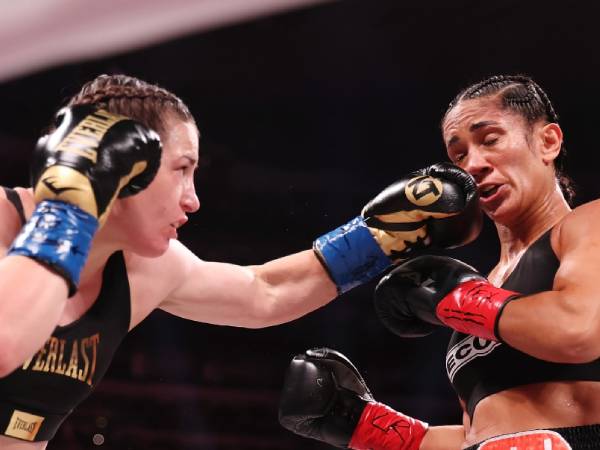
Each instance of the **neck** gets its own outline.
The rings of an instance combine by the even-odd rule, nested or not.
[[[571,210],[559,188],[558,187],[532,208],[528,208],[527,213],[512,223],[508,224],[502,224],[496,223],[496,226],[499,238],[501,251],[500,258],[501,261],[511,260],[514,256],[519,254],[527,248],[545,232],[554,226],[568,214]]]

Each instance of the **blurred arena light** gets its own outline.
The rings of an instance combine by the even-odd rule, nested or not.
[[[195,33],[261,17],[334,0],[116,0],[91,1],[69,0],[37,0],[33,1],[3,0],[0,9],[0,82],[36,71],[51,66],[100,57],[142,47],[191,33]]]

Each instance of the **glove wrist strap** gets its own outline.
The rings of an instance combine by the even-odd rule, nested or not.
[[[313,249],[336,285],[340,294],[372,279],[384,271],[392,262],[382,250],[369,231],[362,217],[359,216],[342,226],[314,240]]]
[[[428,424],[398,412],[380,403],[370,403],[365,407],[348,447],[357,450],[387,450],[391,449],[402,450],[418,450],[423,439],[428,429]]]
[[[75,205],[55,200],[44,200],[38,204],[32,215],[13,242],[7,254],[25,256],[35,259],[47,265],[65,278],[69,286],[69,296],[73,295],[77,290],[80,274],[88,255],[92,239],[98,227],[98,220]]]
[[[446,325],[460,332],[490,340],[499,341],[497,326],[500,315],[506,303],[519,297],[522,294],[493,286],[486,280],[479,279],[465,282],[456,287],[439,302],[436,309],[437,317]]]

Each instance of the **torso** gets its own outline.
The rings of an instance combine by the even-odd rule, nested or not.
[[[0,419],[1,431],[6,435],[27,440],[46,440],[52,437],[62,422],[76,406],[89,396],[105,374],[118,347],[130,329],[130,290],[122,252],[116,251],[109,259],[102,273],[101,289],[92,305],[76,320],[64,325],[59,324],[38,351],[10,374],[0,379]]]
[[[489,396],[480,401],[476,409],[472,423],[465,412],[464,419],[466,438],[464,448],[497,435],[532,429],[566,427],[600,423],[600,382],[579,381],[573,382],[566,382],[548,382],[512,388]]]
[[[130,330],[138,324],[154,310],[167,295],[172,288],[168,283],[161,284],[159,280],[169,280],[169,277],[157,276],[160,272],[164,275],[164,266],[158,258],[153,261],[124,252],[125,267],[130,290],[130,307],[129,324],[126,331]],[[61,327],[67,328],[88,314],[95,304],[102,287],[102,269],[88,280],[83,280],[78,293],[70,299],[63,311],[58,324],[58,331]],[[47,448],[47,441],[29,442],[0,435],[0,448],[14,450],[35,450]],[[29,217],[33,211],[34,205],[30,192],[25,189],[18,189],[19,195],[23,203],[25,216]],[[14,227],[18,233],[19,225]]]
[[[495,344],[490,341],[478,340],[475,344],[482,354],[488,355],[473,360],[480,365],[487,357],[492,365],[503,354],[504,367],[494,366],[494,372],[501,375],[502,380],[516,373],[515,380],[527,379],[518,372],[521,368],[522,373],[531,373],[532,383],[526,381],[522,384],[504,388],[485,396],[474,405],[468,403],[468,399],[460,399],[464,407],[465,442],[464,448],[497,435],[538,428],[555,428],[600,423],[600,380],[600,361],[593,362],[588,365],[581,365],[580,374],[575,374],[571,380],[556,380],[563,365],[555,365],[537,360],[507,347],[503,344]],[[495,285],[522,292],[524,284],[530,286],[531,291],[526,294],[552,289],[552,283],[558,260],[554,263],[552,259],[556,253],[555,248],[561,226],[554,226],[546,244],[537,241],[506,264],[497,266],[490,274],[489,280]],[[537,251],[546,265],[539,270],[544,276],[532,276],[531,267],[537,267],[533,254]],[[487,372],[482,368],[481,376],[482,380],[495,376],[490,367]],[[547,378],[555,377],[553,382],[545,380],[538,375],[546,371],[553,374]],[[467,337],[454,334],[451,345]],[[528,259],[519,265],[522,256]],[[574,366],[567,365],[567,370],[572,370]],[[522,265],[529,266],[529,270],[524,270]],[[584,381],[592,377],[595,381]],[[538,248],[529,252],[534,245]]]

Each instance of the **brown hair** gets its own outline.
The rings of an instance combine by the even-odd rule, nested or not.
[[[173,114],[178,118],[196,124],[194,119],[188,108],[182,100],[172,93],[158,85],[152,84],[131,76],[123,75],[107,75],[103,74],[82,86],[81,90],[70,99],[67,106],[83,104],[94,104],[113,113],[127,116],[153,129],[162,135],[166,130],[166,120],[169,114]]]

